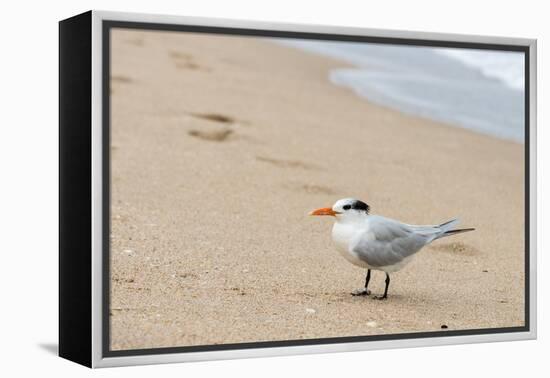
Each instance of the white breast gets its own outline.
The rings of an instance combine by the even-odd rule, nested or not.
[[[342,219],[335,222],[332,231],[332,237],[336,248],[344,258],[354,265],[369,269],[373,269],[388,272],[394,272],[400,270],[411,261],[414,255],[425,244],[425,237],[402,231],[397,222],[380,217],[372,216],[367,218],[354,218]],[[400,256],[398,251],[402,252],[403,242],[403,238],[407,239],[412,249],[410,254],[405,254],[400,258],[394,258]],[[394,239],[393,234],[399,234],[400,230],[405,233],[395,240],[401,240],[401,249],[396,252],[393,248]],[[375,261],[382,262],[387,261],[388,265],[381,265],[371,266],[367,263],[369,255]],[[387,253],[388,258],[384,259]]]
[[[335,222],[332,231],[332,238],[336,248],[341,255],[352,264],[365,268],[370,268],[368,264],[364,261],[360,259],[356,253],[352,252],[350,246],[350,242],[356,237],[358,232],[365,232],[365,230],[360,229],[356,225],[349,223]]]

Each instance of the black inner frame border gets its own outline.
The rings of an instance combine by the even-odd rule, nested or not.
[[[465,42],[389,37],[380,37],[340,34],[237,28],[124,21],[104,20],[102,24],[102,129],[103,133],[102,148],[102,192],[103,196],[102,245],[102,357],[117,357],[230,350],[285,347],[330,344],[354,343],[359,342],[427,338],[525,332],[530,331],[530,147],[530,46],[489,43]],[[111,113],[110,100],[111,55],[110,32],[112,28],[147,30],[152,31],[167,31],[229,35],[247,37],[264,37],[386,44],[410,46],[466,48],[475,49],[523,52],[525,73],[524,86],[524,146],[525,174],[524,191],[525,229],[524,304],[524,327],[487,328],[479,329],[423,332],[377,335],[336,337],[296,340],[264,341],[214,345],[206,345],[123,350],[110,350],[110,343],[110,207],[110,185],[111,173],[110,150],[110,118]]]

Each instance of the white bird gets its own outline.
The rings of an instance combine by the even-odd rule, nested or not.
[[[352,264],[368,269],[364,289],[355,291],[351,295],[369,295],[368,286],[372,269],[386,272],[385,288],[383,296],[375,296],[376,299],[386,299],[390,280],[389,273],[395,272],[407,265],[418,251],[435,240],[460,233],[474,230],[475,228],[453,229],[460,222],[456,219],[437,225],[411,225],[377,215],[369,215],[370,206],[360,200],[348,198],[339,200],[330,208],[323,208],[312,211],[310,215],[335,217],[335,222],[332,229],[332,238],[337,250]]]

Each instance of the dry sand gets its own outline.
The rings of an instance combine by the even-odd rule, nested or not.
[[[113,350],[431,331],[441,330],[443,323],[450,330],[519,326],[524,325],[524,194],[523,145],[469,132],[373,105],[328,81],[328,70],[345,64],[259,39],[175,33],[114,30],[112,41],[112,149],[111,346]],[[306,216],[311,209],[328,206],[342,197],[358,197],[369,203],[373,212],[411,223],[438,223],[460,216],[463,226],[476,227],[478,231],[441,240],[424,249],[408,267],[393,275],[387,302],[349,295],[363,284],[365,271],[349,264],[332,248],[330,234],[333,219]],[[370,288],[376,293],[383,292],[384,273],[374,272]]]

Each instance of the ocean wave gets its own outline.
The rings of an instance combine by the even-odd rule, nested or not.
[[[525,72],[524,67],[524,55],[513,52],[498,51],[486,51],[466,49],[448,48],[439,48],[434,50],[435,52],[457,60],[466,65],[478,70],[487,77],[491,78],[495,78],[501,81],[509,87],[513,89],[520,90],[524,89]]]
[[[279,43],[313,53],[332,57],[351,64],[353,67],[336,67],[329,73],[329,80],[334,84],[350,88],[359,96],[379,105],[386,106],[402,112],[428,118],[482,133],[520,142],[524,141],[524,54],[520,52],[447,48],[327,41],[295,40],[278,40]]]

